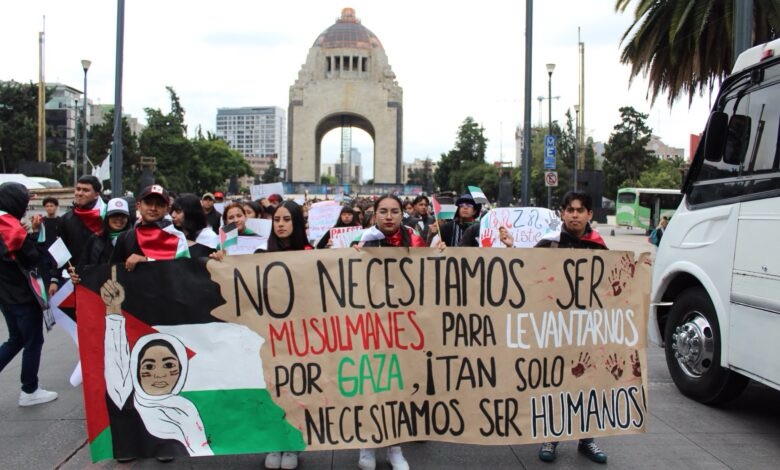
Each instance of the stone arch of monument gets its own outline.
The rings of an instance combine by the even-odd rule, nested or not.
[[[295,83],[291,86],[288,113],[288,180],[297,183],[319,183],[322,138],[331,130],[347,125],[366,131],[374,140],[374,182],[379,183],[401,183],[402,142],[402,93],[379,39],[358,20],[353,9],[345,8],[335,24],[320,34],[312,47]]]

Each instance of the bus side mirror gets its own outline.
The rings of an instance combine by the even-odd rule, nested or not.
[[[728,135],[728,117],[726,113],[716,111],[711,113],[706,127],[705,136],[704,157],[706,161],[718,162],[722,160],[723,153]]]

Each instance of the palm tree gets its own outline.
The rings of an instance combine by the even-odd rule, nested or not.
[[[705,90],[712,92],[716,80],[719,84],[726,76],[734,62],[733,43],[733,3],[740,0],[638,0],[633,22],[620,41],[626,44],[621,54],[621,63],[631,64],[631,79],[640,74],[646,75],[649,81],[648,94],[652,102],[660,95],[666,93],[670,105],[683,94],[687,94],[691,103],[696,93],[703,94]],[[759,44],[776,38],[780,32],[780,0],[753,0],[753,35],[752,44]],[[633,0],[616,0],[616,11],[624,12]]]

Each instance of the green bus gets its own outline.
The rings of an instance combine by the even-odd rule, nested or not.
[[[664,215],[670,220],[683,198],[679,190],[673,189],[638,188],[620,188],[618,192],[616,202],[616,225],[631,228],[635,227],[647,230],[653,229]]]

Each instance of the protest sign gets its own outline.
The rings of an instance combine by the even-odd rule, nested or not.
[[[361,236],[364,230],[362,227],[356,226],[349,226],[347,227],[335,227],[330,229],[331,248],[346,248],[350,246],[352,242]]]
[[[413,440],[434,440],[487,445],[536,443],[585,437],[644,432],[647,424],[646,324],[651,265],[648,253],[635,260],[632,253],[596,250],[511,250],[367,248],[360,250],[328,250],[229,257],[222,261],[186,260],[141,264],[131,273],[118,264],[113,276],[108,266],[89,267],[78,287],[78,323],[89,443],[93,460],[130,456],[151,456],[158,437],[166,435],[172,451],[191,456],[286,450],[320,450],[385,446]],[[154,359],[151,344],[158,345],[175,374],[146,378],[139,365]],[[173,422],[165,419],[167,409],[181,410]]]
[[[330,229],[335,225],[339,218],[340,213],[342,209],[341,205],[334,201],[324,201],[315,203],[309,208],[308,223],[308,240],[318,240]]]
[[[284,197],[284,188],[282,182],[278,182],[274,183],[263,184],[253,185],[250,186],[250,193],[252,200],[256,201],[260,199],[265,198],[273,194],[278,194]]]
[[[499,239],[499,229],[503,227],[509,231],[514,240],[514,247],[521,248],[527,248],[534,247],[539,240],[548,233],[560,231],[562,222],[555,212],[545,208],[531,207],[513,207],[511,208],[498,208],[490,210],[480,221],[480,227],[479,242],[481,247],[506,247]]]

